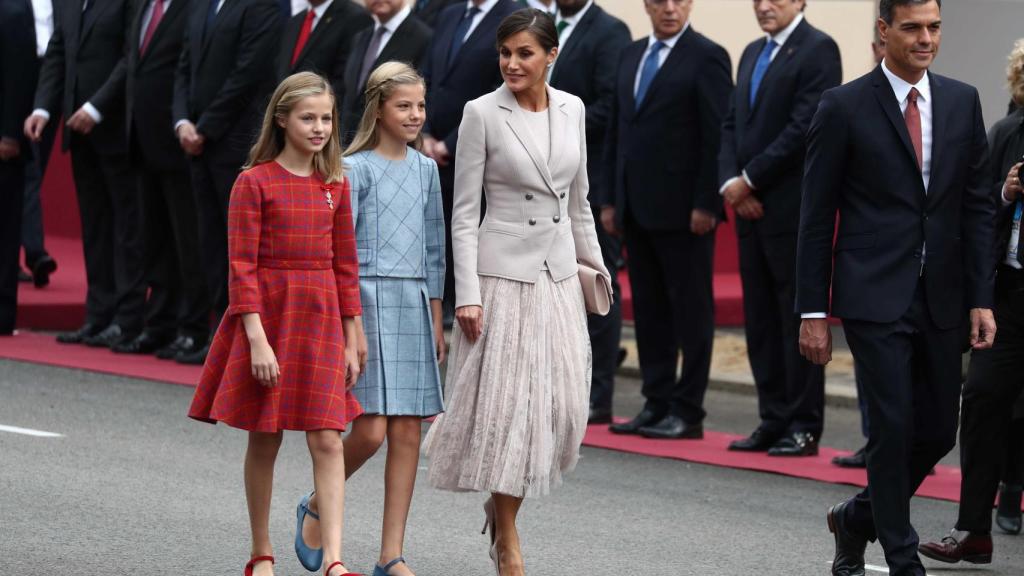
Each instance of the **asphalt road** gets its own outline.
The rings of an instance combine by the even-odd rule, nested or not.
[[[238,575],[248,557],[248,533],[241,473],[244,432],[192,422],[184,416],[192,394],[189,388],[0,360],[0,425],[54,432],[61,437],[38,437],[0,430],[0,576],[73,575]],[[528,573],[532,575],[656,576],[827,575],[834,545],[823,520],[827,507],[852,493],[850,488],[761,473],[733,470],[585,448],[580,466],[551,497],[527,502],[520,517]],[[482,495],[441,493],[429,487],[421,476],[410,522],[405,556],[421,576],[482,576],[492,574],[485,537],[480,535]],[[271,526],[280,575],[307,575],[292,554],[295,503],[311,484],[310,462],[301,433],[288,434],[278,462]],[[383,458],[375,458],[348,483],[345,553],[350,568],[369,571],[376,558],[382,501]],[[708,395],[709,429],[747,432],[757,411],[754,398],[714,391]],[[997,535],[995,562],[987,568],[955,569],[929,564],[930,575],[1024,575],[1024,537]],[[940,537],[955,519],[956,504],[918,498],[912,509],[915,524],[923,537]],[[853,448],[860,442],[855,411],[830,408],[826,444]],[[618,411],[624,415],[634,410],[636,382],[622,382]],[[868,565],[885,566],[879,546],[869,547]]]

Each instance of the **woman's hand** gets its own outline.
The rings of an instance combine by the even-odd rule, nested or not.
[[[346,390],[351,390],[358,381],[361,371],[359,357],[359,353],[356,346],[346,346],[345,350],[346,384]]]
[[[265,337],[251,342],[250,347],[252,374],[259,382],[263,386],[270,388],[277,386],[280,374],[280,369],[274,352]]]
[[[483,326],[483,311],[482,306],[476,305],[458,307],[455,312],[455,316],[461,330],[472,343],[475,343],[482,334]]]

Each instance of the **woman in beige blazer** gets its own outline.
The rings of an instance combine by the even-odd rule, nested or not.
[[[588,189],[584,106],[579,98],[546,85],[547,71],[557,54],[557,35],[552,18],[541,11],[523,9],[507,17],[498,28],[499,63],[505,83],[495,91],[466,104],[458,140],[452,232],[456,286],[456,320],[446,380],[447,412],[434,423],[426,439],[431,484],[445,490],[491,492],[485,508],[491,533],[491,555],[501,576],[524,573],[515,522],[523,497],[547,494],[576,463],[587,424],[591,363],[584,299],[578,273],[578,262],[597,271],[611,293],[587,197]],[[481,199],[486,195],[486,216],[481,224]]]

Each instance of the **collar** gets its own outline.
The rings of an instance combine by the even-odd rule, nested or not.
[[[896,96],[897,100],[901,105],[908,97],[911,88],[916,88],[921,98],[927,102],[931,102],[930,77],[927,72],[917,84],[912,85],[896,75],[888,68],[884,59],[881,64],[882,70],[889,82]]]
[[[767,36],[772,40],[780,47],[784,45],[788,39],[804,19],[802,11],[788,26],[773,36]]]
[[[389,20],[385,23],[381,24],[376,15],[371,15],[377,26],[381,26],[386,29],[389,33],[394,34],[411,12],[411,4],[407,4]]]
[[[551,5],[545,5],[539,0],[527,0],[528,7],[536,9],[549,14],[553,15],[557,13],[557,4],[552,0]]]
[[[672,37],[660,41],[670,50],[674,48],[679,39],[690,27],[690,21],[688,20],[680,32]],[[648,41],[647,50],[649,50],[652,45],[659,40],[653,33],[649,36]]]
[[[465,10],[467,11],[475,5],[480,11],[480,16],[485,16],[500,0],[485,0],[479,4],[475,4],[472,0],[467,0]]]
[[[316,14],[315,19],[318,23],[333,2],[333,0],[327,0],[320,5],[315,7],[309,4],[306,8],[311,10]]]
[[[582,9],[572,16],[568,17],[563,17],[560,11],[556,13],[556,25],[561,22],[567,22],[570,27],[576,26],[590,8],[594,3],[594,0],[589,0],[585,6]]]

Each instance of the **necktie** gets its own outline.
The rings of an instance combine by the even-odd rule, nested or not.
[[[146,28],[142,44],[140,46],[140,56],[145,53],[160,22],[164,15],[165,5],[165,0],[154,0],[152,12],[149,22]]]
[[[636,108],[639,108],[659,68],[659,52],[667,45],[663,42],[659,40],[652,45],[648,55],[643,64],[640,78],[635,97]]]
[[[212,31],[213,26],[218,10],[218,6],[221,0],[210,0],[206,18],[203,37],[205,41],[206,36]]]
[[[455,30],[450,47],[447,64],[450,67],[455,58],[465,41],[468,32],[474,18],[481,10],[477,6],[473,6],[464,13],[463,17],[458,24]]]
[[[315,12],[311,9],[307,9],[307,12],[301,28],[299,34],[293,53],[291,61],[291,67],[294,67],[298,59],[310,36],[312,29],[314,20],[316,16]]]
[[[904,115],[906,126],[908,131],[916,154],[917,162],[919,169],[923,169],[923,155],[922,132],[920,111],[917,102],[919,95],[917,88],[912,88],[908,96],[908,104]]]
[[[377,56],[380,51],[384,35],[387,30],[384,26],[378,26],[374,33],[365,53],[357,85],[357,89],[361,91],[365,86],[366,81],[371,71],[373,64],[377,58]]]
[[[769,38],[758,57],[751,79],[749,101],[751,109],[756,101],[758,89],[771,62],[771,56],[774,50],[778,46],[775,41]]]
[[[557,23],[556,28],[559,39],[561,39],[562,34],[566,28],[570,26],[570,22],[563,20]]]

